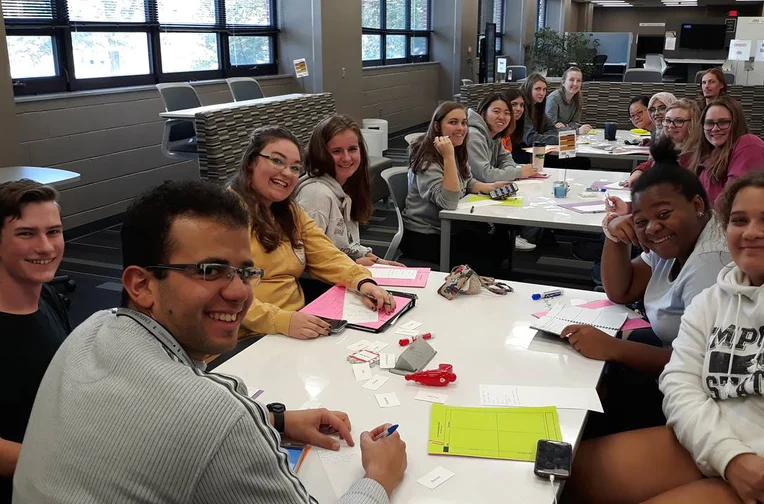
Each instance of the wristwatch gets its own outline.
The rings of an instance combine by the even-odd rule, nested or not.
[[[286,408],[284,404],[280,403],[271,403],[266,406],[269,412],[271,412],[274,416],[274,428],[280,433],[284,433],[285,421],[285,416]]]

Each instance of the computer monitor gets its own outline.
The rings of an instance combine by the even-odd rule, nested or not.
[[[715,25],[711,24],[683,24],[680,33],[679,44],[680,48],[687,49],[718,50],[724,49],[726,40],[726,26],[722,24]]]
[[[662,54],[664,49],[665,37],[664,35],[657,36],[651,35],[638,35],[636,58],[644,58],[646,54]]]

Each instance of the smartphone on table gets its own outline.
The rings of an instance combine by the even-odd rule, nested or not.
[[[546,479],[553,475],[556,480],[566,479],[570,476],[573,452],[571,444],[559,441],[545,440],[539,440],[537,444],[537,450],[534,468],[534,473],[538,476]]]
[[[331,319],[332,318],[323,317],[319,316],[319,318],[330,324],[329,330],[330,334],[336,334],[340,332],[345,329],[348,324],[347,320]]]

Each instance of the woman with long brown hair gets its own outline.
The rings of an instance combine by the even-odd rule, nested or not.
[[[581,70],[577,67],[570,67],[563,74],[560,88],[549,95],[546,106],[546,113],[551,123],[558,129],[572,129],[576,130],[578,134],[586,134],[592,129],[592,125],[580,123],[583,110],[583,98],[582,89],[583,75]]]
[[[509,182],[482,183],[472,178],[468,160],[466,142],[469,131],[466,111],[462,104],[444,101],[434,112],[426,134],[417,139],[409,148],[410,164],[408,175],[408,191],[403,217],[405,230],[401,244],[404,255],[416,259],[438,263],[440,250],[440,209],[455,210],[460,198],[469,193],[486,193]],[[489,270],[495,271],[499,265],[499,255],[506,255],[509,249],[508,233],[497,231],[489,237],[488,226],[477,225],[466,227],[456,232],[452,244],[452,262],[456,264],[469,263],[479,272]]]
[[[728,91],[728,87],[724,73],[720,68],[716,67],[708,70],[702,74],[699,89],[699,96],[698,100],[700,109],[704,108],[710,103],[725,95]]]
[[[698,133],[687,141],[686,150],[692,153],[688,165],[699,177],[713,204],[721,194],[726,184],[748,172],[764,171],[764,141],[757,136],[749,133],[744,113],[739,103],[729,96],[723,96],[705,107],[701,115]]]
[[[374,302],[364,296],[363,301],[370,309],[392,311],[396,305],[393,296],[376,285],[367,269],[355,263],[335,246],[298,205],[293,202],[293,193],[302,169],[302,152],[299,142],[290,131],[280,126],[264,126],[255,130],[245,151],[238,172],[229,183],[229,187],[238,194],[247,205],[251,219],[251,250],[254,263],[265,271],[262,281],[253,288],[255,299],[241,325],[247,333],[282,334],[300,339],[306,339],[328,334],[329,324],[317,317],[297,311],[305,305],[303,293],[297,279],[306,271],[319,280],[357,290],[374,298]]]
[[[550,122],[546,114],[546,109],[548,88],[548,84],[545,78],[539,73],[532,73],[520,87],[521,91],[527,98],[523,137],[526,144],[532,146],[534,142],[542,142],[548,145],[554,145],[558,144],[558,133],[556,128]]]
[[[337,247],[358,263],[368,267],[376,263],[403,266],[399,263],[384,260],[373,254],[372,249],[361,245],[359,225],[367,223],[373,212],[368,171],[369,159],[359,124],[352,117],[342,114],[334,114],[320,121],[314,130],[309,141],[306,159],[306,175],[300,181],[295,193],[295,200],[327,235]]]

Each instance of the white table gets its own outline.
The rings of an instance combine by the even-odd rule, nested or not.
[[[501,224],[571,230],[600,233],[603,213],[584,214],[556,206],[558,204],[604,200],[605,193],[596,194],[594,198],[583,198],[579,196],[585,189],[597,181],[620,182],[626,175],[613,172],[590,170],[566,170],[545,167],[544,171],[550,173],[550,177],[546,179],[522,180],[514,182],[519,186],[518,195],[523,197],[523,207],[500,206],[497,202],[479,202],[473,205],[468,202],[469,196],[465,197],[456,210],[441,210],[439,214],[441,221],[441,238],[440,267],[441,271],[449,271],[451,231],[451,222],[455,220],[485,222]],[[553,182],[563,180],[564,173],[570,185],[570,191],[567,197],[558,199],[553,196]],[[621,197],[629,197],[629,191],[619,190],[614,193]],[[515,246],[510,239],[510,247]]]
[[[275,102],[307,96],[309,94],[299,93],[293,93],[289,94],[248,100],[210,105],[187,109],[164,112],[160,113],[160,117],[168,119],[176,119],[193,120],[197,114],[241,107]]]
[[[416,393],[425,390],[448,394],[447,405],[479,406],[479,384],[558,386],[596,388],[604,363],[580,357],[566,342],[544,337],[535,338],[526,349],[522,344],[536,333],[528,327],[533,319],[531,313],[547,309],[543,301],[531,301],[531,294],[549,287],[511,282],[515,292],[502,297],[485,292],[474,296],[461,295],[450,302],[435,293],[446,274],[432,272],[426,289],[402,289],[419,294],[417,306],[396,323],[396,327],[410,320],[423,322],[421,329],[436,335],[430,342],[438,353],[426,368],[431,370],[441,363],[452,363],[458,380],[444,388],[421,386],[375,367],[372,372],[389,375],[390,379],[375,393],[396,392],[402,406],[383,409],[378,407],[373,391],[361,388],[362,382],[356,382],[346,357],[350,353],[346,346],[362,339],[390,342],[385,352],[403,353],[392,328],[379,335],[349,330],[344,334],[305,341],[279,336],[267,336],[220,366],[216,371],[242,377],[250,391],[264,389],[261,402],[283,402],[291,409],[298,408],[307,400],[318,400],[326,408],[343,410],[350,415],[353,437],[357,441],[361,432],[387,422],[400,424],[399,432],[407,445],[408,467],[404,481],[392,496],[392,503],[481,503],[510,501],[525,504],[552,502],[550,483],[533,475],[533,463],[461,457],[427,455],[430,403],[413,400]],[[319,502],[334,502],[336,497],[316,450],[311,450],[300,471],[300,477]],[[559,410],[561,432],[566,443],[578,444],[585,423],[586,412],[578,410]],[[438,466],[448,468],[456,475],[434,490],[429,490],[415,481]],[[555,302],[567,302],[572,298],[590,301],[605,298],[601,293],[568,289],[562,298],[555,298]],[[359,461],[345,478],[343,488],[364,475]]]
[[[633,134],[628,130],[617,130],[615,141],[608,141],[604,139],[604,127],[597,127],[594,134],[582,135],[577,135],[577,156],[582,157],[616,160],[628,160],[632,162],[632,170],[638,164],[647,160],[649,156],[649,153],[625,154],[615,154],[597,146],[601,147],[605,146],[612,147],[634,147],[624,143],[625,139],[631,141],[644,139],[645,137]],[[557,151],[550,151],[548,155],[558,156]]]
[[[80,174],[75,172],[54,168],[23,166],[14,166],[10,167],[0,167],[0,183],[25,179],[29,179],[46,185],[50,185],[60,189],[72,184],[80,179]]]

